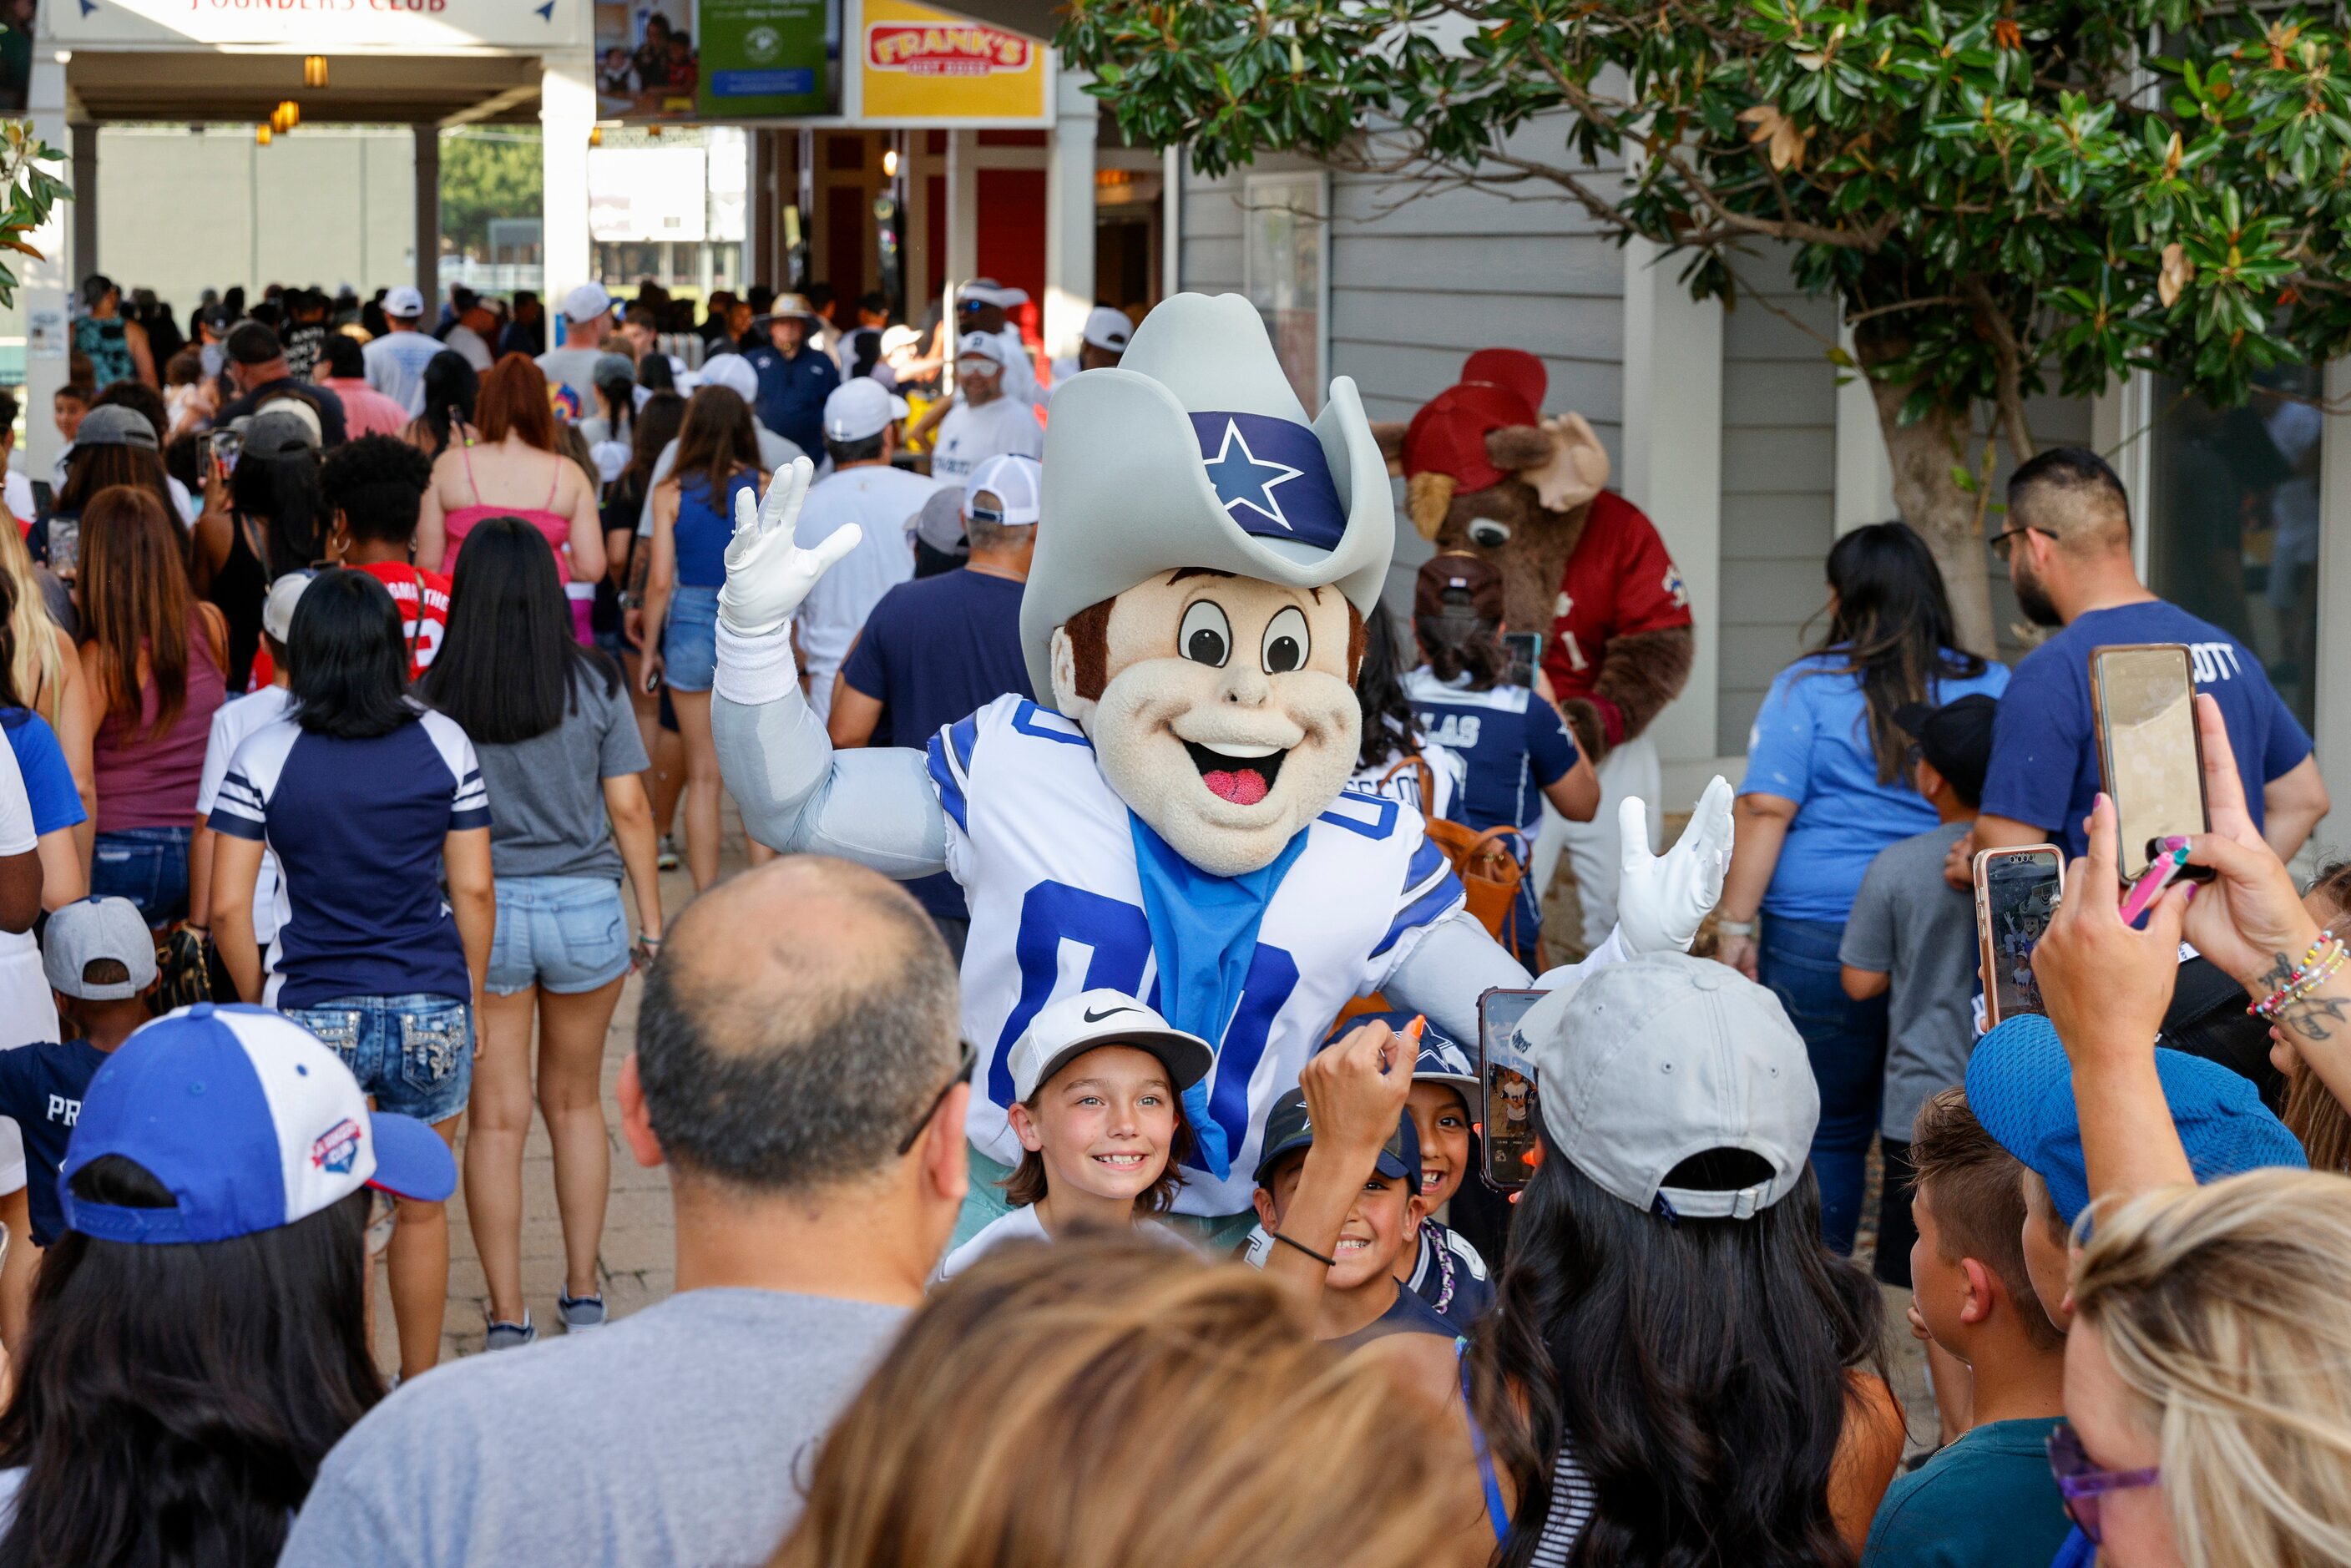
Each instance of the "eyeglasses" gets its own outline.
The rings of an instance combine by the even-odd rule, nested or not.
[[[2050,1466],[2067,1513],[2093,1545],[2101,1543],[2100,1499],[2107,1492],[2140,1489],[2159,1484],[2159,1468],[2118,1471],[2102,1470],[2091,1460],[2070,1424],[2060,1422],[2045,1440]]]
[[[2043,538],[2055,538],[2053,533],[2027,526],[2022,526],[2007,529],[1990,538],[1986,542],[1993,556],[2005,564],[2010,559],[2013,549],[2013,542],[2018,536],[2029,533],[2040,533]]]
[[[970,1078],[977,1055],[977,1046],[967,1040],[961,1041],[959,1061],[954,1074],[944,1083],[920,1117],[901,1141],[894,1151],[896,1156],[903,1157],[910,1152],[954,1088]]]

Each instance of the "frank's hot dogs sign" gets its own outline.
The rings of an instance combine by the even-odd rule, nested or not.
[[[1034,45],[1026,37],[974,24],[956,22],[874,21],[866,28],[866,61],[868,68],[918,77],[983,77],[1027,70],[1032,62]]]

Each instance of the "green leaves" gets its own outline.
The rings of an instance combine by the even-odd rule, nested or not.
[[[1608,226],[1698,255],[1685,282],[1702,297],[1732,292],[1742,251],[1773,240],[1793,245],[1796,277],[1866,324],[1868,374],[1911,384],[1909,420],[2000,396],[2004,360],[2019,395],[2049,380],[2079,393],[2137,366],[2184,375],[2216,402],[2241,398],[2254,371],[2287,358],[2320,358],[2351,346],[2351,291],[2340,283],[2351,235],[2351,68],[2336,11],[2261,16],[2192,0],[1929,0],[1877,7],[1858,0],[1072,0],[1058,43],[1131,140],[1186,147],[1196,169],[1213,176],[1279,150],[1394,176],[1480,181],[1514,196],[1568,196]]]

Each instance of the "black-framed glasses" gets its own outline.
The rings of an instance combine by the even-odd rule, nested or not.
[[[954,1074],[943,1084],[916,1122],[901,1141],[894,1151],[898,1158],[908,1155],[953,1088],[969,1079],[977,1056],[977,1048],[966,1039],[960,1042],[959,1061]]]
[[[2013,542],[2019,536],[2029,533],[2040,533],[2045,538],[2055,538],[2054,534],[2025,525],[2009,528],[1991,537],[1986,542],[1993,556],[2005,564],[2010,559],[2014,547]]]
[[[2092,1544],[2101,1544],[2100,1511],[2102,1497],[2108,1492],[2146,1488],[2160,1482],[2159,1467],[2117,1472],[2102,1469],[2090,1458],[2070,1424],[2060,1422],[2048,1435],[2046,1445],[2050,1466],[2066,1511]]]

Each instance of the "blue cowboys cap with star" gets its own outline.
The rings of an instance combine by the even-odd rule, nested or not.
[[[1050,693],[1051,633],[1072,615],[1162,573],[1189,567],[1218,570],[1299,588],[1333,587],[1368,614],[1384,583],[1395,535],[1388,470],[1350,379],[1335,378],[1320,413],[1311,420],[1274,351],[1259,311],[1239,295],[1176,294],[1154,309],[1137,329],[1118,367],[1081,372],[1055,393],[1045,440],[1040,538],[1022,605],[1021,633],[1034,690]]]

